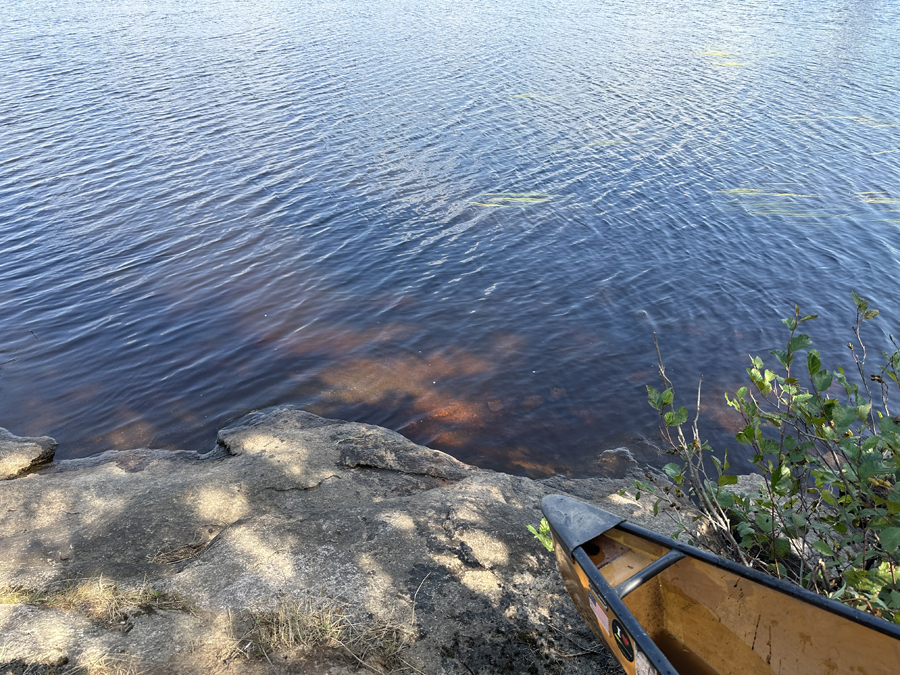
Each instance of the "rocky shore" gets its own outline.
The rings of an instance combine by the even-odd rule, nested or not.
[[[618,673],[618,668],[581,622],[562,586],[553,558],[525,529],[540,520],[540,499],[548,493],[569,493],[668,534],[672,522],[651,516],[650,504],[619,495],[639,468],[624,448],[605,452],[598,458],[607,475],[601,478],[533,480],[475,468],[379,427],[325,419],[287,406],[254,413],[219,433],[216,449],[206,453],[144,449],[112,452],[89,458],[52,462],[54,439],[18,437],[0,432],[0,673],[299,673],[398,672],[458,675],[498,673]]]

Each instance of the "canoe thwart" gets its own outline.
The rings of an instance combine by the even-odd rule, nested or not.
[[[620,598],[623,598],[641,586],[647,581],[674,564],[686,557],[686,554],[680,551],[672,550],[666,554],[615,587],[614,589]]]

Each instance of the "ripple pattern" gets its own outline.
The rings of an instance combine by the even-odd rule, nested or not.
[[[844,358],[852,288],[883,310],[883,332],[871,337],[876,351],[900,316],[897,236],[900,213],[900,65],[895,36],[900,10],[892,3],[693,2],[499,2],[213,0],[204,3],[7,0],[0,16],[0,409],[0,424],[18,433],[55,435],[62,458],[136,446],[209,448],[218,428],[254,409],[287,402],[327,415],[381,424],[479,465],[537,475],[593,473],[597,451],[625,443],[644,460],[663,465],[653,446],[656,422],[645,400],[645,384],[655,384],[653,333],[658,333],[671,375],[688,392],[702,373],[710,389],[702,418],[714,443],[733,446],[734,421],[725,411],[722,392],[738,386],[747,353],[763,354],[783,339],[776,321],[796,304],[822,315],[816,345],[832,360]]]

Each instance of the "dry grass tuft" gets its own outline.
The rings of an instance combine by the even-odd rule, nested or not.
[[[69,581],[63,588],[46,590],[37,590],[18,587],[0,587],[0,604],[25,604],[70,611],[78,611],[94,621],[104,624],[114,624],[122,618],[127,608],[136,607],[143,609],[176,610],[189,610],[190,606],[182,599],[174,595],[158,591],[146,584],[134,589],[123,590],[115,583],[103,580],[102,578]]]
[[[412,672],[416,670],[402,659],[401,653],[415,640],[416,634],[414,615],[404,622],[392,618],[370,617],[360,618],[346,611],[339,601],[328,598],[307,597],[301,600],[282,600],[274,611],[252,613],[250,617],[251,627],[235,644],[229,656],[241,655],[247,658],[267,658],[270,652],[293,650],[310,651],[314,649],[330,648],[341,652],[374,673]]]

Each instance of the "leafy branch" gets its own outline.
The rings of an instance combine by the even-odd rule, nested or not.
[[[856,315],[854,341],[847,344],[860,382],[851,382],[842,368],[825,369],[810,336],[798,330],[818,315],[802,315],[795,305],[793,316],[782,319],[790,334],[784,348],[770,351],[779,365],[769,370],[761,357],[753,357],[746,371],[750,382],[725,400],[741,416],[743,427],[736,437],[759,472],[759,482],[747,493],[737,489],[738,477],[729,473],[728,451],[719,459],[699,434],[700,385],[688,442],[682,427],[688,423],[688,409],[675,406],[675,388],[667,376],[655,337],[662,391],[647,386],[649,404],[659,412],[662,437],[678,460],[663,467],[675,486],[661,486],[639,482],[635,486],[656,498],[654,511],[663,500],[671,505],[686,495],[697,504],[708,540],[717,553],[900,623],[900,491],[896,486],[900,470],[900,419],[890,416],[888,404],[892,385],[900,388],[900,349],[892,336],[893,353],[883,353],[884,361],[877,373],[866,374],[867,349],[862,337],[862,326],[879,314],[853,292]]]

